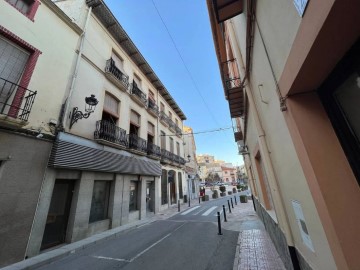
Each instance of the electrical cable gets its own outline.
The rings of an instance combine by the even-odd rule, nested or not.
[[[168,28],[159,11],[154,1],[155,0],[152,0],[152,2],[156,11],[166,30],[177,52],[188,74],[193,84],[195,89],[198,93],[202,100],[205,106],[209,112],[215,123],[219,126],[219,124],[216,119],[206,102],[199,89],[192,75],[183,58],[172,36]]]
[[[176,134],[168,135],[159,135],[162,136],[170,136],[185,135],[183,136],[188,135],[201,134],[205,133],[209,133],[222,131],[230,129],[232,129],[232,127],[227,127],[223,128],[219,128],[211,130],[203,131],[195,132],[185,133],[174,135]]]

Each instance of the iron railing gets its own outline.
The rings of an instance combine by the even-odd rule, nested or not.
[[[180,128],[177,126],[175,126],[175,131],[177,135],[181,136],[182,135],[182,131],[181,128]]]
[[[152,99],[149,98],[148,101],[148,109],[152,111],[152,112],[158,116],[159,114],[159,108]]]
[[[180,163],[181,165],[185,165],[186,161],[184,158],[180,157]]]
[[[171,161],[171,152],[168,151],[164,149],[161,149],[161,158],[164,159]]]
[[[116,68],[115,61],[111,58],[106,61],[105,73],[106,72],[108,72],[112,74],[116,79],[124,85],[127,90],[129,86],[129,77],[121,71],[120,70],[117,66]]]
[[[135,84],[135,80],[132,85],[131,94],[135,95],[136,96],[141,100],[144,105],[145,105],[147,101],[146,96],[138,87],[136,83]]]
[[[169,129],[175,132],[176,129],[176,125],[169,117],[168,121],[169,125]]]
[[[2,78],[0,78],[0,114],[4,114],[10,117],[24,121],[27,121],[29,116],[37,93],[36,91],[32,91],[19,85]]]
[[[241,83],[241,78],[237,77],[239,78],[227,78],[225,81],[226,86],[228,90],[235,88],[241,87],[242,81]]]
[[[147,141],[139,137],[135,134],[128,134],[129,148],[132,149],[137,150],[142,152],[147,153]]]
[[[166,113],[162,111],[161,110],[159,115],[160,117],[160,121],[162,121],[167,124],[169,125],[170,118],[165,114]]]
[[[148,141],[147,146],[147,154],[149,155],[158,156],[156,157],[161,157],[161,152],[160,147],[152,143],[149,143]]]
[[[106,120],[100,120],[96,122],[96,129],[94,133],[94,138],[97,139],[101,139],[126,147],[128,147],[128,141],[125,130]]]

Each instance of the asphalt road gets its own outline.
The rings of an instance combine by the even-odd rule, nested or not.
[[[133,230],[124,233],[115,239],[111,239],[84,249],[38,269],[64,270],[81,269],[91,270],[114,269],[137,270],[185,270],[200,270],[204,269],[211,270],[229,270],[233,268],[236,245],[239,232],[223,230],[223,235],[218,235],[216,212],[220,210],[228,197],[206,202],[184,209],[178,214],[167,220],[159,220]]]

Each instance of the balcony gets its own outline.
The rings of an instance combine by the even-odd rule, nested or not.
[[[169,122],[169,127],[170,131],[171,131],[175,133],[176,129],[176,125],[169,117],[168,124]]]
[[[14,128],[20,128],[28,123],[28,118],[30,114],[37,92],[36,91],[32,91],[2,78],[0,78],[0,125],[2,126]]]
[[[175,126],[176,137],[177,135],[180,139],[182,135],[182,131],[181,128],[180,128],[177,126]]]
[[[159,118],[159,108],[153,100],[149,98],[148,101],[147,111],[153,116],[157,118],[158,116]]]
[[[162,111],[160,111],[159,118],[160,116],[160,121],[164,126],[168,127],[169,125],[169,120],[170,120],[168,116]]]
[[[145,107],[147,103],[147,99],[145,94],[140,90],[135,82],[133,82],[131,90],[131,97],[139,106],[144,107]]]
[[[147,141],[141,138],[134,134],[128,134],[129,148],[129,150],[137,154],[144,155],[146,155],[148,150],[147,147]]]
[[[126,75],[116,67],[114,60],[111,57],[110,59],[106,61],[105,74],[106,77],[121,90],[125,92],[129,89],[129,77]]]
[[[121,149],[126,149],[128,146],[128,142],[125,130],[108,121],[104,120],[100,120],[96,122],[96,129],[94,133],[94,139],[99,143]]]
[[[172,156],[171,155],[172,153],[164,149],[161,149],[161,160],[162,162],[170,164],[172,160]]]
[[[152,143],[148,143],[147,146],[147,154],[151,157],[152,157],[156,159],[160,159],[161,157],[161,152],[160,147]]]
[[[185,165],[186,161],[184,158],[180,157],[180,165]]]

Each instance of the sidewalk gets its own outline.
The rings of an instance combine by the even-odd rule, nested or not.
[[[232,213],[228,213],[228,208],[226,206],[227,222],[222,222],[222,228],[225,230],[240,231],[239,235],[235,255],[233,270],[285,270],[281,260],[274,247],[264,227],[253,208],[252,200],[249,200],[248,203],[238,203],[231,209]],[[178,205],[172,205],[167,209],[152,216],[144,220],[141,220],[115,228],[79,241],[45,252],[39,255],[6,267],[0,269],[5,270],[36,269],[43,265],[48,264],[61,258],[92,245],[114,238],[130,230],[140,227],[157,220],[164,220],[170,218],[178,213]],[[191,199],[191,207],[199,205],[199,199]],[[183,211],[188,209],[188,203],[181,203],[179,208]],[[227,196],[229,199],[234,196]],[[201,201],[201,204],[206,203]]]

